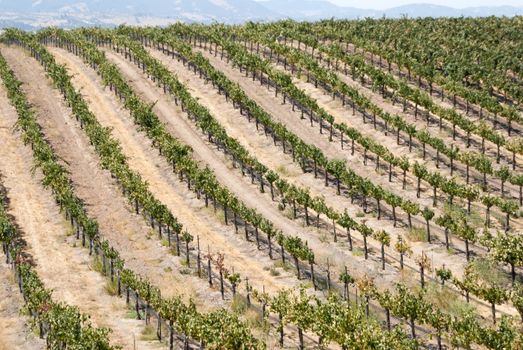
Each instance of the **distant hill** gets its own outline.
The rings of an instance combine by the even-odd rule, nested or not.
[[[458,9],[450,7],[428,4],[412,4],[381,10],[362,9],[349,7],[338,6],[326,0],[269,0],[259,2],[269,9],[287,18],[291,18],[301,20],[316,20],[328,18],[343,18],[352,19],[370,17],[377,18],[385,16],[388,18],[397,18],[406,15],[410,17],[448,17],[471,16],[508,16],[523,15],[523,7],[499,6],[501,7],[471,7],[462,9]]]
[[[250,20],[255,21],[269,21],[290,18],[297,20],[316,20],[328,18],[351,19],[370,17],[377,18],[381,17],[396,18],[405,15],[412,17],[448,17],[471,16],[506,16],[523,15],[523,8],[506,6],[494,7],[473,7],[462,9],[426,4],[414,4],[391,8],[384,11],[338,6],[325,0],[269,0],[263,1],[241,0],[77,0],[0,0],[0,27],[16,26],[25,29],[35,29],[52,25],[68,28],[93,25],[104,26],[112,26],[124,23],[132,25],[164,25],[176,21],[209,23],[214,21],[228,23],[239,23]]]
[[[400,17],[403,15],[407,15],[410,17],[458,17],[462,16],[469,17],[504,16],[508,16],[511,17],[517,15],[523,15],[523,7],[518,8],[509,6],[489,7],[470,7],[461,9],[457,9],[445,6],[426,4],[413,4],[387,9],[382,13],[391,18]]]
[[[370,10],[339,6],[324,0],[270,0],[268,1],[261,1],[260,4],[261,4],[274,12],[289,18],[315,20],[334,17],[339,18],[352,18],[373,17],[382,13],[381,11],[375,10]]]
[[[247,20],[258,20],[278,17],[280,16],[255,1],[247,0],[112,0],[108,1],[104,0],[40,0],[36,1],[28,0],[0,0],[0,13],[13,13],[26,15],[30,13],[58,13],[72,15],[100,14],[118,16],[143,16],[166,17],[199,21],[212,21],[235,22]]]

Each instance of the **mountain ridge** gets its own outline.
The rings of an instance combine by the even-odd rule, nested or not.
[[[0,27],[14,26],[25,29],[37,29],[45,26],[52,25],[69,28],[85,25],[112,26],[124,23],[132,25],[163,25],[177,21],[210,23],[215,21],[234,24],[249,21],[272,21],[284,19],[305,20],[311,21],[330,18],[345,19],[355,19],[368,17],[377,18],[383,17],[396,18],[406,15],[410,17],[447,17],[474,16],[478,17],[494,15],[499,16],[508,16],[523,15],[523,7],[502,6],[492,7],[471,7],[460,9],[444,6],[419,3],[389,8],[385,10],[363,9],[336,5],[325,0],[269,0],[264,1],[242,0],[146,0],[114,0],[110,1],[96,0],[16,0],[0,0]]]
[[[366,9],[343,6],[336,5],[325,0],[266,0],[259,2],[267,8],[288,18],[312,20],[317,20],[327,18],[345,18],[352,19],[368,17],[379,18],[384,16],[390,18],[397,18],[407,14],[410,17],[448,17],[471,16],[488,16],[492,15],[501,16],[506,16],[523,15],[523,7],[505,6],[481,6],[461,8],[462,9],[426,3],[415,3],[389,8],[384,10]],[[311,7],[317,8],[316,12],[311,12]]]

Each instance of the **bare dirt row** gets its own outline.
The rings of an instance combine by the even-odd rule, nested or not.
[[[104,89],[101,81],[94,71],[72,54],[60,49],[50,48],[58,62],[66,65],[73,76],[73,84],[82,91],[91,111],[95,114],[102,125],[111,128],[114,137],[119,141],[131,167],[137,171],[148,182],[151,192],[168,207],[178,219],[192,234],[199,235],[204,255],[209,251],[214,255],[219,252],[225,255],[225,263],[228,270],[240,273],[243,279],[249,278],[249,284],[258,289],[264,288],[268,292],[274,294],[282,288],[291,288],[297,286],[299,281],[295,279],[293,271],[278,269],[278,273],[274,274],[275,262],[270,260],[263,252],[257,250],[254,244],[244,241],[241,234],[235,234],[233,226],[226,226],[221,217],[214,215],[211,208],[206,208],[203,201],[197,199],[195,194],[187,189],[186,185],[178,181],[176,176],[172,173],[170,165],[155,151],[145,134],[137,132],[130,116],[108,89]],[[217,298],[219,294],[216,282],[213,289],[208,288],[204,279],[195,281],[194,278],[183,282],[187,289],[194,289],[199,295],[198,299],[203,308],[213,308],[225,304]],[[170,115],[181,119],[182,110],[171,111]],[[243,295],[243,286],[239,287]]]
[[[356,47],[351,43],[347,43],[348,52],[352,53],[356,50],[357,53],[365,58],[367,64],[371,64],[388,72],[388,66],[385,60],[381,58],[381,66],[380,63],[380,57],[367,51],[360,47]],[[469,118],[475,120],[479,120],[479,111],[481,107],[475,104],[469,103],[469,115],[466,114],[466,99],[456,95],[456,108]],[[391,71],[389,72],[397,78],[402,78],[407,81],[411,87],[418,88],[418,83],[414,83],[418,81],[418,76],[413,73],[412,72],[410,80],[408,72],[405,68],[399,69],[396,63],[390,62]],[[454,108],[453,102],[451,98],[448,98],[448,91],[445,91],[445,98],[441,99],[441,86],[433,82],[433,101],[440,106],[447,108]],[[507,124],[506,120],[498,117],[498,126],[495,130],[503,132],[507,137],[508,133],[506,128]],[[424,78],[421,78],[421,89],[428,93],[430,90],[428,83]],[[488,115],[489,124],[494,126],[494,118],[492,113],[483,110],[484,115]],[[512,123],[512,127],[516,133],[521,136],[522,126],[518,124]],[[501,101],[500,104],[507,105]],[[502,129],[500,124],[505,126]],[[326,42],[330,45],[330,41]],[[296,47],[296,42],[293,43]]]
[[[428,145],[427,150],[428,157],[424,160],[422,154],[422,144],[417,140],[412,140],[417,149],[413,152],[408,152],[409,147],[407,140],[398,146],[394,132],[384,133],[382,124],[379,132],[372,128],[372,123],[363,123],[362,118],[354,117],[351,111],[352,107],[348,105],[343,106],[341,100],[334,100],[324,89],[315,87],[313,83],[308,83],[303,75],[300,79],[295,73],[292,80],[296,85],[317,101],[320,106],[335,117],[336,122],[344,122],[348,125],[358,128],[362,134],[371,137],[389,149],[395,155],[406,155],[412,162],[417,161],[433,172],[438,172],[445,176],[450,177],[450,161],[446,159],[446,165],[436,166],[436,152]],[[415,117],[413,107],[404,112],[400,103],[393,104],[390,98],[385,98],[379,93],[364,85],[359,81],[352,79],[352,76],[336,72],[337,77],[349,86],[356,89],[383,110],[393,115],[399,115],[419,130],[426,130],[443,140],[446,145],[453,145],[463,151],[473,150],[477,153],[481,153],[481,139],[477,136],[471,135],[471,147],[467,148],[466,135],[460,132],[454,141],[452,134],[452,127],[449,122],[443,121],[444,128],[440,130],[437,121],[438,117],[431,114],[432,122],[428,126],[425,116],[425,112],[422,107],[418,107],[419,111],[418,117]],[[501,196],[501,181],[488,175],[489,191],[498,196]],[[504,196],[518,200],[519,188],[507,182],[504,189]],[[454,161],[455,171],[453,175],[458,177],[465,184],[466,166],[459,161]],[[482,174],[478,171],[471,167],[470,172],[471,183],[482,184]],[[485,154],[496,160],[496,146],[487,141]],[[511,154],[502,151],[502,164],[511,164]],[[281,71],[286,71],[284,65],[274,63],[273,67]],[[521,157],[516,155],[517,162],[521,165]],[[496,164],[492,164],[495,169],[500,168]]]
[[[334,187],[323,187],[322,181],[314,178],[313,174],[303,172],[297,163],[293,163],[291,154],[283,154],[270,138],[264,136],[263,131],[257,131],[254,123],[249,123],[244,116],[241,116],[238,109],[233,108],[232,104],[226,101],[225,96],[218,94],[217,90],[184,67],[182,63],[172,59],[155,50],[150,50],[150,53],[172,71],[182,81],[189,87],[192,95],[198,99],[200,103],[210,110],[212,114],[226,130],[228,134],[236,139],[253,155],[272,170],[277,172],[281,177],[293,184],[310,189],[312,195],[324,198],[326,203],[340,212],[347,208],[354,218],[361,210],[358,206],[350,203],[350,199],[336,196]],[[350,261],[355,260],[354,269],[360,269],[362,273],[376,274],[378,262],[370,269],[368,264],[362,264],[362,258],[349,255]],[[335,251],[330,252],[331,263],[334,255],[340,255],[340,259],[347,265],[347,242],[341,242],[337,246]],[[400,233],[401,229],[392,227],[392,223],[385,221],[379,221],[381,227],[385,227],[392,232]],[[315,235],[327,235],[326,231],[318,230]],[[373,241],[370,245],[374,247],[377,253],[379,246]],[[325,237],[329,241],[333,241],[331,237]],[[276,203],[267,203],[274,207]],[[331,247],[336,245],[330,242]],[[392,274],[389,270],[386,275]]]
[[[172,59],[157,50],[149,50],[151,54],[165,65],[187,85],[192,95],[198,99],[200,103],[209,109],[214,117],[222,124],[230,135],[236,138],[249,152],[257,157],[263,163],[273,169],[284,170],[282,177],[292,183],[309,188],[313,195],[323,196],[328,204],[339,210],[349,207],[349,211],[356,211],[347,198],[335,196],[335,190],[331,188],[325,188],[310,174],[303,174],[298,166],[293,163],[290,155],[283,155],[270,139],[266,138],[261,131],[256,131],[254,124],[249,124],[245,117],[241,116],[238,110],[233,108],[231,103],[226,102],[225,96],[218,94],[217,90],[211,89],[211,85],[183,66],[181,62]],[[380,285],[386,285],[391,282],[397,282],[398,275],[394,270],[380,271],[376,265],[372,266],[370,275],[380,278],[376,282]],[[439,251],[433,246],[424,245],[434,262],[439,258],[449,264],[449,258],[445,256],[447,252]],[[384,228],[390,231],[402,232],[400,228],[393,228],[391,222],[374,220],[370,226],[377,229]],[[345,242],[336,244],[331,242],[330,247],[335,248],[331,252],[331,257],[347,253]],[[450,259],[452,267],[459,272],[465,262],[463,258],[453,255]],[[356,271],[362,271],[361,265],[366,265],[361,258],[351,256],[344,262],[351,261],[350,266],[356,265]],[[372,242],[376,252],[380,251],[377,243]],[[424,249],[422,245],[417,245],[415,251]],[[405,277],[403,273],[399,278]]]
[[[44,349],[45,345],[44,341],[39,339],[37,335],[33,333],[28,323],[29,319],[21,313],[24,302],[16,284],[14,277],[14,272],[3,261],[0,265],[0,350],[9,350],[16,349],[23,350]]]
[[[130,319],[127,315],[127,309],[124,300],[111,296],[106,289],[105,279],[94,269],[93,263],[86,250],[74,247],[76,243],[70,227],[61,214],[50,192],[44,189],[40,183],[41,175],[38,170],[32,177],[32,156],[30,148],[23,145],[19,134],[12,131],[17,119],[16,112],[12,110],[8,113],[3,113],[0,129],[3,149],[0,153],[0,168],[4,177],[4,184],[9,193],[10,203],[9,212],[14,218],[27,244],[27,251],[34,260],[36,267],[36,271],[46,287],[53,290],[53,296],[56,302],[64,302],[77,307],[84,313],[90,315],[95,326],[112,328],[111,342],[116,345],[121,345],[126,349],[132,349],[135,342],[138,349],[152,349],[151,345],[139,339],[143,326],[141,322]],[[2,52],[19,75],[27,63],[22,52],[4,49]],[[30,88],[24,85],[24,89],[41,90],[44,79],[42,75],[39,84],[33,84]],[[0,93],[0,106],[9,106],[5,92]],[[20,331],[14,328],[6,330],[8,341]],[[28,72],[34,73],[36,64],[31,64]],[[28,345],[35,344],[29,341]],[[38,348],[37,342],[34,348]]]
[[[299,118],[299,114],[292,111],[292,106],[288,104],[284,105],[279,101],[275,103],[273,92],[269,91],[251,79],[247,78],[235,68],[211,54],[200,51],[212,64],[226,75],[231,80],[237,82],[249,97],[255,101],[267,112],[274,118],[283,123],[304,140],[311,142],[313,141],[318,146],[328,155],[335,159],[347,159],[349,166],[363,177],[368,177],[368,170],[361,167],[359,153],[352,156],[346,152],[339,150],[336,145],[330,143],[326,140],[318,137],[318,133],[307,125],[295,122]],[[321,184],[321,180],[317,180],[303,184],[308,187],[318,188],[318,191],[329,191],[323,192],[327,203],[339,209],[351,207],[350,200],[341,196],[333,196],[335,189],[326,189]],[[393,228],[392,225],[384,220],[376,220],[376,224],[383,228],[387,224],[386,228],[398,234],[403,231],[399,228]],[[387,188],[393,187],[382,175],[380,179],[377,183]],[[409,195],[409,197],[403,197],[416,201],[415,194],[410,191],[402,191],[401,194]],[[426,193],[421,204],[430,206],[431,201]],[[372,226],[373,218],[366,217],[366,223]],[[375,180],[380,176],[377,174],[372,179],[376,184]],[[356,159],[356,165],[352,166],[353,159]],[[394,189],[401,191],[401,189],[394,185]],[[414,220],[419,226],[422,222]],[[274,157],[274,152],[272,152],[270,157]],[[359,208],[355,211],[361,211]]]

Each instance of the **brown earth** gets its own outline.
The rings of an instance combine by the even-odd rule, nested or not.
[[[235,137],[250,153],[254,155],[263,163],[273,169],[286,169],[284,178],[292,183],[296,183],[301,186],[305,183],[307,188],[311,189],[311,193],[315,195],[325,195],[327,204],[341,211],[343,207],[351,207],[349,200],[345,198],[335,197],[333,189],[327,190],[315,180],[311,174],[302,174],[300,168],[292,162],[290,155],[284,156],[274,145],[270,139],[263,137],[263,133],[256,130],[254,124],[249,124],[245,118],[240,115],[238,110],[234,109],[231,104],[226,102],[225,97],[218,94],[216,89],[211,89],[210,84],[205,84],[204,79],[198,78],[178,61],[170,58],[156,50],[148,50],[151,54],[169,68],[180,79],[188,86],[191,93],[199,102],[205,106],[227,131],[229,135]],[[391,280],[397,282],[398,275],[388,269],[385,273],[379,272],[380,279],[376,282],[381,285]],[[459,274],[465,261],[462,257],[450,256],[450,263],[453,270]],[[385,228],[389,231],[402,231],[393,228],[391,222],[386,222],[374,220],[373,224],[376,229]],[[425,245],[433,262],[439,257],[434,252],[433,246]],[[442,254],[441,259],[449,263],[449,256],[444,252],[437,252]],[[336,249],[331,252],[331,256],[336,256],[341,253]],[[369,244],[378,251],[380,247],[376,244]],[[254,139],[251,135],[257,135]],[[335,243],[330,245],[336,247]],[[413,277],[417,279],[417,274]],[[414,261],[410,260],[413,265]],[[380,268],[373,267],[377,270]]]
[[[236,69],[210,54],[201,50],[199,50],[212,64],[226,75],[230,79],[238,83],[250,98],[254,100],[275,118],[285,123],[285,115],[293,115],[291,106],[278,103],[274,103],[274,96],[271,92],[267,92],[266,87],[260,87],[259,82],[254,82]],[[413,248],[415,255],[425,251],[431,259],[433,267],[438,267],[443,263],[459,275],[465,262],[462,255],[449,255],[446,250],[441,248],[434,244],[422,243],[415,243]],[[266,139],[266,144],[264,148],[257,147],[249,148],[263,163],[269,166],[271,161],[276,161],[278,152],[276,152],[276,148],[271,149],[273,143]],[[374,218],[370,218],[366,222],[370,227],[374,227],[380,229],[384,229],[393,234],[394,240],[394,233],[400,234],[405,233],[404,229],[396,228],[392,228],[392,223],[383,220],[379,221]],[[329,194],[325,195],[326,203],[338,209],[345,207],[349,208],[351,214],[350,205],[347,200],[338,196],[332,196],[335,192],[332,188]],[[251,129],[246,125],[246,121],[242,123],[244,117],[237,117],[227,130],[231,131],[237,126],[242,125],[241,130],[248,130],[244,134],[251,135],[255,133],[255,129],[251,124]],[[241,143],[246,147],[254,142],[251,136],[247,139],[240,139]],[[452,244],[464,250],[464,244],[458,240],[453,240]],[[306,184],[305,187],[311,188],[311,193],[314,193],[314,181]],[[320,194],[325,192],[325,187],[316,185]],[[300,172],[299,168],[295,167],[294,171],[290,171],[293,175]],[[304,176],[300,176],[298,181],[304,186],[303,180]],[[289,127],[294,126],[290,120],[285,124]],[[302,139],[311,139],[315,136],[311,135],[309,138],[302,136]],[[227,116],[232,119],[231,112],[226,112]],[[287,164],[291,164],[290,157],[287,157]],[[162,54],[158,53],[156,58],[160,58]],[[186,82],[189,83],[189,78],[186,76]],[[180,70],[176,70],[176,73],[180,74]],[[190,83],[192,84],[194,79],[194,75]],[[413,195],[412,190],[410,192],[411,198]],[[217,113],[224,108],[219,108]],[[226,121],[219,120],[223,123]]]
[[[157,115],[167,122],[166,126],[172,133],[190,145],[194,150],[195,156],[213,169],[219,181],[223,184],[249,206],[255,208],[266,218],[272,221],[277,228],[290,235],[298,235],[308,240],[309,245],[314,246],[318,263],[324,262],[330,256],[332,264],[336,259],[339,266],[343,266],[346,257],[338,259],[332,256],[329,244],[320,242],[314,228],[304,227],[283,215],[271,202],[269,196],[260,194],[256,186],[246,184],[239,171],[231,171],[230,167],[226,166],[222,153],[215,151],[214,147],[205,142],[185,116],[181,116],[174,119],[169,111],[177,108],[172,100],[162,94],[153,83],[141,76],[141,72],[133,65],[125,61],[123,57],[106,50],[107,57],[118,65],[133,87],[148,101],[152,101],[153,96],[157,102],[155,106]],[[211,110],[214,114],[218,109],[229,108],[228,104],[217,99],[212,102],[218,104]],[[195,93],[194,88],[190,93]],[[325,248],[320,249],[321,245]]]
[[[93,262],[87,250],[76,248],[77,243],[74,238],[70,227],[61,214],[50,192],[44,189],[40,183],[42,175],[38,169],[32,177],[32,153],[29,146],[23,145],[18,132],[11,132],[17,120],[16,112],[9,106],[7,98],[3,90],[0,94],[0,105],[3,109],[0,121],[0,134],[3,141],[0,157],[0,169],[4,177],[4,184],[8,191],[10,202],[9,213],[13,216],[27,243],[27,250],[36,264],[36,271],[46,288],[53,289],[53,300],[76,306],[84,313],[90,315],[95,326],[111,328],[112,332],[110,336],[112,344],[121,345],[126,349],[133,349],[133,342],[136,337],[136,349],[152,349],[152,345],[139,339],[144,323],[128,318],[125,300],[110,296],[106,290],[106,281],[99,273],[93,270]],[[2,53],[8,57],[8,61],[24,61],[25,55],[20,55],[20,51],[2,49]],[[9,342],[14,337],[20,337],[20,331],[15,328],[6,331],[2,329],[0,333],[5,332]],[[34,72],[38,64],[32,64],[29,69]],[[33,345],[38,348],[39,344],[30,341],[25,345]],[[41,77],[40,82],[46,81]]]
[[[205,208],[203,201],[197,199],[195,194],[191,191],[173,175],[170,166],[163,157],[159,156],[146,135],[137,131],[129,114],[109,91],[103,88],[101,79],[77,57],[63,50],[50,48],[58,62],[66,64],[70,72],[74,74],[73,84],[81,90],[91,110],[103,126],[110,127],[114,136],[120,143],[131,167],[146,180],[152,193],[168,207],[178,219],[191,233],[199,235],[203,251],[202,255],[207,254],[209,247],[212,254],[220,253],[225,254],[225,263],[228,270],[240,273],[243,279],[248,278],[251,286],[260,289],[264,287],[266,291],[275,294],[279,289],[296,287],[299,283],[294,277],[294,272],[277,269],[278,273],[274,275],[275,264],[263,253],[234,233],[233,225],[225,226],[222,217],[214,215],[211,208]],[[210,292],[204,280],[185,282],[193,285],[202,296]],[[209,300],[205,308],[223,305],[222,300]],[[244,293],[244,282],[240,287],[240,293]],[[217,294],[217,282],[212,293]]]
[[[13,271],[3,261],[0,265],[0,350],[10,350],[14,349],[23,350],[30,350],[45,349],[45,344],[44,340],[39,339],[37,335],[33,333],[28,323],[29,319],[25,315],[21,314],[24,303],[23,299],[16,285]]]
[[[382,59],[382,65],[379,64],[379,55],[370,55],[372,54],[359,47],[357,48],[351,43],[348,43],[348,52],[352,53],[357,50],[358,54],[363,55],[367,63],[375,66],[383,70],[388,72],[388,68],[385,59]],[[417,80],[415,73],[411,74],[412,79],[408,80],[408,71],[404,68],[401,69],[399,73],[398,67],[395,63],[391,62],[391,74],[397,78],[400,77],[408,81],[410,86],[416,88],[419,86],[413,82]],[[441,98],[441,86],[433,82],[433,101],[439,105],[448,108],[453,108],[453,102],[446,97],[443,101]],[[463,115],[472,120],[479,120],[479,106],[471,103],[470,105],[476,112],[475,114],[471,113],[466,116],[466,107],[458,104],[456,108],[461,111]],[[429,93],[428,85],[426,80],[422,77],[422,90]],[[513,127],[517,133],[521,134],[523,126],[513,123]],[[493,119],[493,115],[489,112],[484,112],[484,114],[489,116],[489,124],[494,126]],[[505,134],[504,136],[508,136],[508,130],[505,128],[498,127],[495,129]],[[464,98],[457,96],[457,101],[463,104],[467,103]],[[330,44],[330,42],[326,42],[326,44]],[[502,101],[500,104],[504,104]],[[297,46],[296,43],[293,45]],[[301,47],[303,48],[303,43]],[[373,56],[373,61],[371,58]]]
[[[257,265],[271,265],[268,260],[250,244],[236,236],[232,227],[228,227],[217,221],[216,217],[196,196],[192,191],[187,190],[186,185],[178,181],[165,160],[157,154],[145,134],[137,132],[129,114],[108,91],[102,88],[101,81],[96,74],[80,61],[78,57],[59,49],[52,49],[53,53],[59,62],[66,63],[68,68],[74,75],[73,81],[77,87],[81,87],[84,96],[88,102],[91,110],[97,117],[101,124],[112,128],[113,134],[120,143],[131,167],[140,173],[148,183],[153,194],[171,209],[177,218],[188,228],[189,232],[200,234],[202,247],[206,253],[208,246],[212,247],[211,253],[221,252],[226,254],[226,264],[231,266],[238,272],[242,272],[247,276],[253,276],[252,280],[257,284],[264,284],[268,290],[275,290],[281,287],[289,287],[293,285],[282,278],[276,279],[270,276],[268,271]]]

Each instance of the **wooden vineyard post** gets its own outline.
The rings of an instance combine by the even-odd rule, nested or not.
[[[159,341],[163,340],[162,339],[162,333],[161,320],[162,320],[160,315],[158,315],[157,328],[157,336]]]
[[[117,273],[117,292],[119,297],[121,297],[121,281],[120,270],[118,270]]]
[[[173,350],[174,348],[174,335],[173,322],[171,319],[169,322],[169,350]]]
[[[201,256],[200,243],[199,234],[197,237],[197,263],[198,277],[201,278]]]
[[[141,320],[141,317],[139,309],[139,297],[138,292],[135,292],[135,311],[137,315],[137,319],[140,320]]]
[[[210,252],[210,248],[208,245],[208,253],[206,257],[207,259],[208,278],[208,282],[210,287],[214,286],[213,285],[212,276],[212,270],[211,261],[212,257]]]
[[[250,295],[251,289],[249,285],[249,280],[247,276],[246,281],[246,294],[247,304],[249,308],[251,305],[251,297]]]
[[[330,265],[328,257],[327,260],[327,288],[329,292],[331,289],[331,282]]]

